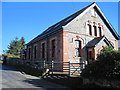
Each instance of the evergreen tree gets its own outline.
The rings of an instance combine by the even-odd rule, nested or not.
[[[8,47],[7,54],[13,55],[13,57],[20,57],[20,52],[25,49],[25,42],[24,37],[21,37],[20,41],[19,39],[18,41],[18,37],[16,37],[15,40],[11,41],[9,46]]]

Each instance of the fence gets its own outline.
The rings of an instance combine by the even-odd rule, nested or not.
[[[41,69],[41,68],[48,69],[49,69],[49,71],[53,74],[57,74],[55,73],[60,74],[65,74],[70,75],[68,76],[75,75],[80,76],[80,74],[83,68],[84,69],[85,68],[85,64],[83,63],[77,63],[63,62],[58,62],[52,61],[48,63],[49,62],[34,60],[7,60],[7,64],[14,64],[25,65],[30,66],[34,68]]]
[[[69,76],[73,75],[76,76],[80,76],[81,72],[85,67],[85,64],[83,63],[77,63],[63,62],[57,62],[51,61],[53,62],[49,63],[49,68],[53,75],[56,71],[58,74],[68,74]]]

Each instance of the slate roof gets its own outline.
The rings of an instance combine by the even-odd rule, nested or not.
[[[57,23],[53,25],[47,29],[42,33],[36,37],[28,43],[26,44],[28,45],[32,43],[36,42],[46,37],[56,33],[64,29],[61,27],[64,26],[70,22],[83,12],[89,7],[93,5],[94,3],[95,5],[95,2],[91,4],[86,7],[71,15]],[[114,29],[110,23],[106,20],[105,15],[104,17],[101,13],[102,18],[105,20],[107,25],[109,26],[112,33],[116,38],[117,39],[118,39],[119,41],[120,37]]]
[[[95,38],[93,40],[88,43],[86,47],[88,48],[93,47],[94,47],[103,39],[107,45],[113,47],[114,48],[107,38],[103,36]]]
[[[43,31],[43,33],[42,33],[29,42],[27,45],[31,43],[33,43],[45,37],[60,31],[64,28],[61,27],[64,26],[67,24],[79,15],[89,7],[95,3],[93,3],[91,4],[86,7],[71,15],[57,23],[47,29],[48,30]]]

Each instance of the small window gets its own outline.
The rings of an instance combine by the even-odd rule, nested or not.
[[[97,30],[96,26],[93,26],[94,30],[94,36],[97,36]]]
[[[34,59],[36,59],[37,55],[37,48],[38,47],[34,46]]]
[[[96,11],[93,7],[92,12],[92,16],[96,17],[97,15]]]
[[[98,27],[99,31],[99,36],[101,37],[102,36],[101,27]]]
[[[55,40],[56,39],[52,40],[52,57],[55,57]]]
[[[28,55],[29,57],[27,58],[31,59],[31,48],[29,48]]]
[[[88,27],[89,30],[89,35],[92,35],[92,31],[91,27],[92,29],[91,25],[88,24],[89,29]]]
[[[81,51],[80,53],[81,49],[81,41],[77,40],[75,40],[75,55],[76,57],[80,57],[81,55]]]
[[[45,58],[45,43],[42,43],[42,58]]]

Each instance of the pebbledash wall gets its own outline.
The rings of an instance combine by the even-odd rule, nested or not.
[[[29,60],[29,48],[31,48],[30,55],[30,60],[35,60],[51,62],[52,60],[58,62],[66,62],[70,61],[72,63],[78,63],[83,62],[88,63],[85,61],[88,61],[88,51],[91,50],[92,50],[93,57],[96,59],[97,58],[97,54],[99,54],[102,49],[107,45],[104,41],[100,41],[95,47],[87,48],[87,45],[95,38],[100,37],[99,34],[98,27],[101,27],[101,36],[102,36],[106,37],[113,46],[115,50],[118,50],[118,41],[110,30],[108,25],[103,18],[96,8],[97,7],[93,7],[86,12],[80,17],[79,16],[67,24],[63,26],[62,25],[62,30],[39,40],[33,43],[27,45],[27,60]],[[81,51],[81,55],[80,57],[76,57],[75,54],[75,40],[77,40],[81,41],[81,48],[80,53]],[[55,57],[51,57],[51,40],[52,40],[55,39]],[[42,55],[42,49],[41,49],[43,41],[45,44],[45,57],[43,60]],[[97,27],[97,36],[94,35],[93,26],[95,26]],[[88,25],[91,25],[92,27],[91,26],[92,31],[92,35],[89,35],[89,30]],[[36,60],[34,57],[34,48],[36,45]],[[95,16],[93,15],[93,11],[95,11]]]

